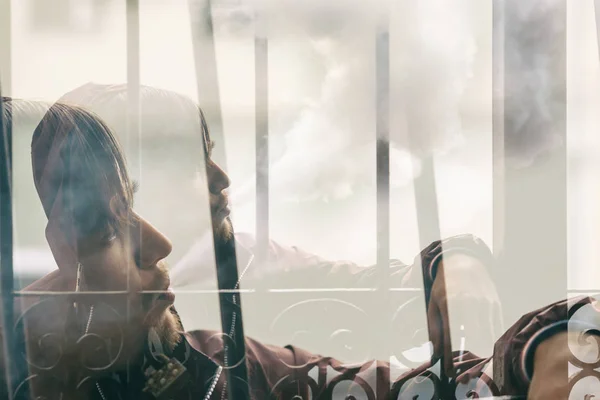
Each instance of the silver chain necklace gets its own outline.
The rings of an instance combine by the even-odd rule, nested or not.
[[[87,323],[86,325],[85,334],[88,334],[93,314],[94,308],[93,304],[90,307],[90,312]],[[96,387],[99,394],[102,399],[103,400],[107,400],[100,386],[99,382],[96,382]]]
[[[213,393],[215,389],[219,379],[222,373],[223,368],[222,366],[218,366],[216,373],[206,394],[203,400],[209,400]],[[92,319],[93,315],[94,307],[93,304],[90,308],[90,312],[86,326],[85,334],[88,334]],[[99,382],[96,382],[95,386],[102,400],[107,400],[107,399],[102,390]]]

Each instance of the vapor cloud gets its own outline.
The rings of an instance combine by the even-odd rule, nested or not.
[[[253,23],[259,25],[258,30],[276,44],[279,39],[287,46],[284,53],[276,47],[270,57],[280,57],[306,46],[320,65],[317,74],[321,89],[304,100],[300,110],[291,118],[271,131],[271,185],[276,191],[285,193],[285,200],[325,200],[346,198],[361,188],[375,185],[375,120],[376,86],[375,29],[390,26],[390,119],[392,187],[408,185],[420,171],[419,158],[431,152],[444,152],[461,143],[463,136],[460,111],[460,103],[467,81],[471,77],[476,49],[470,13],[470,1],[448,2],[440,0],[389,2],[381,0],[367,4],[359,1],[286,1],[263,0],[252,3],[226,3],[222,0],[215,3],[215,26],[223,33],[234,35],[252,32]],[[287,82],[277,81],[279,86]],[[279,87],[270,90],[286,90]]]

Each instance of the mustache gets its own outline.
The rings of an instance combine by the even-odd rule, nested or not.
[[[169,268],[166,262],[160,261],[155,266],[152,280],[147,290],[152,290],[156,291],[165,290],[170,286]]]
[[[152,280],[148,286],[143,289],[144,293],[143,300],[145,306],[149,307],[159,295],[163,292],[167,290],[170,285],[169,267],[166,261],[160,260],[156,265],[153,271]]]

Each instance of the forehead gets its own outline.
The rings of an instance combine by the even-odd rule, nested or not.
[[[206,122],[200,109],[193,101],[175,93],[146,87],[141,91],[141,96],[139,128],[141,132],[143,141],[147,144],[164,140],[180,143],[196,143],[206,152],[211,140]],[[128,121],[126,92],[120,92],[115,95],[96,103],[88,104],[89,108],[100,116],[114,131],[122,143],[130,143],[129,137],[134,137],[138,134],[130,130]],[[125,146],[126,155],[136,158],[137,148],[133,149]],[[168,146],[170,150],[174,146]]]
[[[166,135],[176,137],[191,134],[198,135],[202,124],[200,108],[191,100],[176,93],[148,87],[142,87],[140,95],[140,127],[145,137],[162,137]],[[83,105],[96,113],[120,134],[127,132],[129,119],[127,111],[127,90],[122,90],[115,93],[109,92],[99,100]]]

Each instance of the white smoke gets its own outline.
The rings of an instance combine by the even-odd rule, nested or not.
[[[470,15],[472,3],[466,0],[455,2],[429,0],[392,2],[322,1],[261,0],[250,4],[224,7],[222,2],[214,5],[221,10],[214,24],[227,32],[250,31],[239,28],[258,20],[260,33],[268,37],[272,54],[281,55],[281,47],[291,54],[302,46],[310,46],[313,57],[307,64],[317,59],[320,66],[320,91],[306,99],[302,108],[293,118],[270,132],[271,150],[271,184],[274,191],[285,194],[284,199],[297,201],[341,199],[349,196],[362,187],[375,185],[375,125],[376,79],[375,41],[377,28],[389,26],[390,42],[390,93],[391,181],[393,188],[408,185],[419,171],[419,159],[424,153],[447,151],[463,139],[460,110],[460,103],[467,81],[471,77],[476,47]],[[269,89],[278,93],[286,90],[286,82],[279,81]]]
[[[542,0],[532,2],[508,1],[502,17],[510,17],[509,23],[501,19],[498,25],[503,25],[505,33],[504,60],[506,67],[505,76],[504,95],[508,101],[505,104],[505,157],[513,167],[526,167],[542,154],[564,144],[562,137],[565,130],[564,121],[566,106],[566,79],[560,80],[560,76],[565,73],[566,63],[566,44],[564,40],[557,40],[557,35],[566,34],[566,10],[563,2],[559,0]]]

